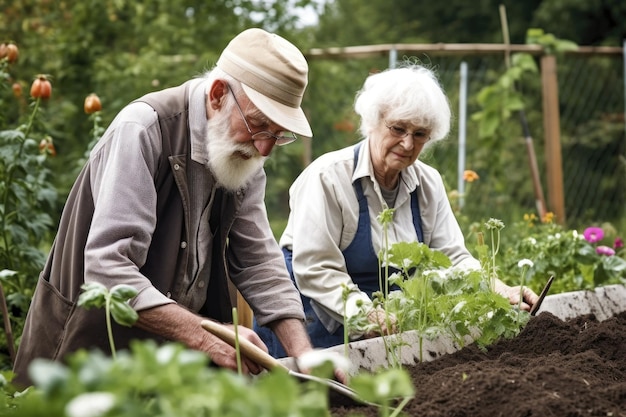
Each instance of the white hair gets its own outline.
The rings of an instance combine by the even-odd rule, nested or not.
[[[389,121],[404,121],[419,126],[427,128],[431,131],[431,140],[437,140],[445,138],[450,130],[451,118],[451,112],[449,102],[434,72],[426,67],[412,63],[406,63],[401,67],[387,70],[368,76],[361,90],[357,93],[354,106],[355,111],[361,118],[360,132],[366,138],[372,130],[377,127],[382,119]]]

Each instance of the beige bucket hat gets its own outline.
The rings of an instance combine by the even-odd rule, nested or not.
[[[288,41],[278,35],[270,33],[258,28],[251,28],[242,32],[230,41],[215,65],[237,80],[241,82],[244,92],[256,107],[271,120],[282,127],[299,135],[312,138],[312,130],[304,113],[300,106],[308,81],[308,65],[305,58],[298,48]]]

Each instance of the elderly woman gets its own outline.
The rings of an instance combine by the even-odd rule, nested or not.
[[[327,347],[343,343],[343,327],[344,311],[348,317],[357,314],[360,305],[371,306],[372,293],[379,290],[379,260],[377,255],[381,250],[383,228],[376,218],[386,208],[394,208],[393,222],[387,226],[388,243],[419,241],[447,255],[455,266],[466,268],[480,268],[480,263],[467,251],[462,233],[450,206],[441,176],[438,171],[418,160],[418,156],[427,144],[445,138],[450,128],[451,113],[448,101],[433,72],[425,67],[410,64],[404,67],[370,75],[356,97],[355,110],[361,119],[360,131],[365,139],[355,145],[323,155],[307,167],[290,188],[290,214],[288,223],[280,242],[288,266],[303,298],[309,335],[315,347]],[[266,329],[257,329],[273,354],[279,357],[283,355],[281,347]],[[518,304],[520,290],[498,282],[497,291],[509,298],[511,303]],[[371,308],[368,320],[379,323],[384,332],[388,331],[383,315]],[[537,295],[526,288],[522,308],[527,310],[537,299]],[[344,285],[351,289],[344,309]],[[364,335],[350,335],[356,339]]]

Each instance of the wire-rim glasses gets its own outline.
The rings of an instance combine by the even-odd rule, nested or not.
[[[242,118],[247,129],[251,136],[252,140],[264,140],[275,139],[278,146],[283,146],[289,144],[293,142],[297,139],[296,135],[292,132],[280,132],[283,134],[277,135],[272,133],[268,131],[261,131],[253,133],[241,108],[232,89],[229,85],[228,88],[232,95],[236,106]]]
[[[399,126],[385,122],[385,126],[390,130],[391,135],[397,138],[403,138],[407,136],[407,135],[411,135],[412,139],[418,144],[422,145],[428,142],[431,138],[428,132],[424,130],[418,130],[414,132],[410,132],[406,129],[400,126]]]

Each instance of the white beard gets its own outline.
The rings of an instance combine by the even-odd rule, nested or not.
[[[255,173],[261,169],[265,161],[265,157],[258,154],[251,143],[246,144],[234,142],[231,138],[230,131],[230,123],[226,112],[224,116],[218,115],[208,120],[207,124],[206,145],[208,153],[208,160],[207,165],[214,175],[219,185],[231,191],[235,191],[245,186]]]

